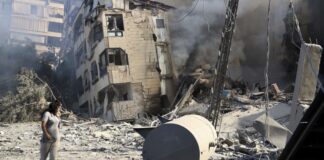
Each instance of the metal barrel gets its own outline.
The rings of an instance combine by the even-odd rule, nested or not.
[[[212,124],[208,120],[203,117],[196,115],[187,115],[164,124],[153,130],[148,134],[145,140],[143,150],[143,159],[146,160],[207,160],[215,151],[215,141],[217,137],[216,132]]]

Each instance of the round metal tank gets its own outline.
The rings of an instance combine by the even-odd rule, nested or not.
[[[207,160],[214,153],[215,149],[214,144],[217,137],[216,132],[212,124],[208,120],[203,117],[196,115],[187,115],[182,117],[164,124],[151,131],[146,138],[144,143],[143,152],[143,156],[144,160]]]

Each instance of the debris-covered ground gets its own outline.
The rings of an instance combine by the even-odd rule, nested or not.
[[[133,131],[134,126],[128,123],[107,123],[99,119],[93,119],[91,120],[81,120],[74,122],[63,121],[61,132],[62,136],[61,142],[61,146],[59,151],[60,159],[64,160],[77,159],[92,159],[96,160],[103,159],[124,160],[142,159],[141,155],[144,139],[138,134]],[[223,115],[221,130],[217,129],[220,133],[218,140],[218,147],[215,154],[210,158],[214,160],[227,159],[275,159],[279,154],[279,150],[270,143],[257,131],[253,127],[254,122],[264,111],[263,106],[236,104],[234,110]],[[1,123],[0,128],[0,155],[3,159],[12,160],[39,159],[39,153],[41,133],[40,124],[36,122],[20,123],[9,124]],[[269,112],[271,117],[283,125],[287,125],[290,106],[284,103],[272,102],[271,108]]]
[[[132,125],[125,123],[115,124],[105,123],[99,120],[94,120],[90,121],[72,123],[64,123],[61,130],[61,144],[59,152],[59,160],[75,160],[79,159],[96,160],[106,159],[111,160],[134,160],[141,159],[141,152],[143,141],[142,137],[133,131]],[[41,133],[40,123],[30,122],[30,123],[0,124],[0,159],[9,160],[32,160],[39,159],[39,154],[40,140],[42,132]]]
[[[219,137],[219,146],[213,158],[214,159],[242,159],[246,160],[255,159],[277,159],[279,155],[281,150],[266,139],[264,135],[257,131],[255,127],[255,122],[260,116],[264,115],[265,110],[263,105],[258,106],[252,105],[236,105],[236,109],[223,115],[222,120],[222,126],[216,131],[220,132]],[[290,111],[290,107],[287,103],[271,102],[271,107],[269,110],[269,116],[281,124],[285,128],[288,123]],[[281,138],[285,139],[287,135],[281,135],[274,138]]]

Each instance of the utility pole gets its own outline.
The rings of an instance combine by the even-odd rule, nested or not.
[[[226,16],[225,23],[222,34],[222,37],[219,49],[217,62],[216,62],[214,79],[212,91],[211,104],[209,112],[209,118],[212,119],[213,124],[215,128],[216,128],[220,111],[222,96],[224,85],[225,78],[228,66],[228,61],[231,48],[232,37],[233,37],[235,27],[235,23],[236,19],[239,0],[229,0],[228,5],[226,9]]]

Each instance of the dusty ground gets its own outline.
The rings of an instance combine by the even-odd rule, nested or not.
[[[61,132],[62,136],[60,149],[59,152],[59,160],[77,160],[79,159],[96,160],[106,159],[111,160],[134,160],[141,159],[141,152],[143,140],[138,134],[133,132],[130,125],[125,123],[119,124],[99,124],[92,122],[85,123],[79,123],[71,124],[68,126],[62,126]],[[41,133],[41,129],[39,123],[34,122],[30,123],[17,123],[8,125],[0,124],[0,159],[5,160],[32,160],[39,159],[39,152]]]
[[[110,123],[106,123],[99,119],[94,119],[86,121],[82,121],[63,123],[61,130],[61,146],[59,152],[59,160],[76,160],[80,159],[85,160],[137,160],[142,159],[141,153],[144,139],[139,135],[133,131],[133,125],[126,123],[114,124]],[[225,160],[232,160],[236,159],[243,160],[259,159],[263,160],[274,159],[278,156],[278,150],[265,142],[263,137],[252,127],[253,121],[261,115],[264,111],[264,107],[253,105],[238,105],[233,111],[223,115],[222,125],[218,139],[219,146],[211,159],[216,160],[224,159]],[[39,159],[39,152],[41,133],[40,122],[26,123],[6,124],[0,123],[0,159],[9,160],[32,160]],[[290,105],[283,103],[272,102],[269,111],[270,116],[285,126],[287,123],[290,111]],[[244,134],[240,134],[243,130]]]

